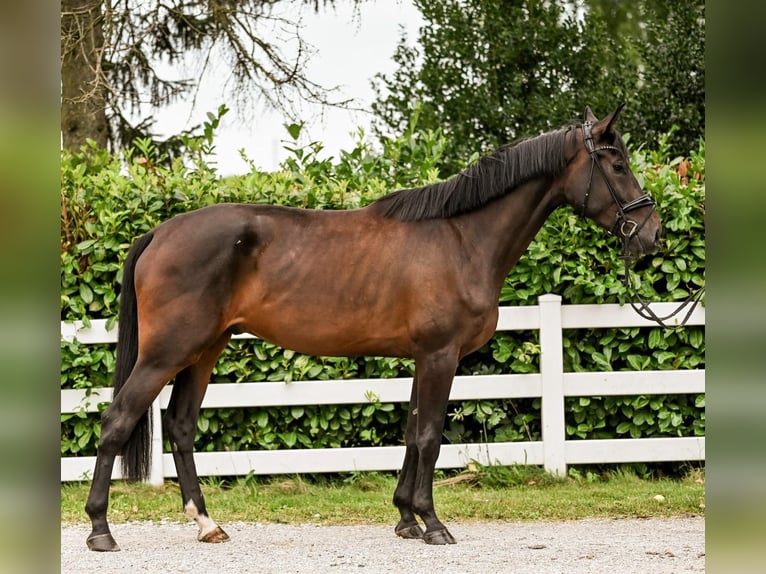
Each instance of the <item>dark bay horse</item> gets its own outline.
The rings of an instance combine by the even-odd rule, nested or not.
[[[503,281],[554,209],[566,204],[619,237],[630,254],[655,252],[660,238],[660,221],[651,198],[643,192],[630,169],[626,147],[614,125],[622,106],[599,122],[587,107],[584,121],[503,147],[445,182],[395,192],[361,209],[346,211],[306,210],[265,205],[223,204],[204,208],[172,218],[138,239],[130,249],[124,269],[113,401],[104,413],[95,469],[86,510],[93,524],[87,546],[100,552],[119,550],[106,521],[110,479],[116,455],[122,454],[123,476],[130,481],[147,477],[150,439],[147,411],[166,383],[176,378],[164,419],[178,476],[185,513],[197,521],[200,541],[221,542],[229,537],[208,515],[192,457],[197,418],[214,364],[233,333],[247,332],[304,354],[341,356],[370,355],[414,358],[416,364],[405,437],[406,451],[393,501],[402,516],[394,531],[403,538],[421,538],[432,545],[456,542],[434,511],[432,484],[452,381],[459,360],[488,341],[496,329],[498,298]]]

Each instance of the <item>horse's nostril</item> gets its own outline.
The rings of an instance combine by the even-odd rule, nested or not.
[[[660,245],[661,237],[661,233],[659,229],[658,229],[655,234],[655,246],[659,246]]]

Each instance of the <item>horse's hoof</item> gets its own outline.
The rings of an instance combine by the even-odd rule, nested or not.
[[[214,529],[208,532],[203,535],[201,533],[197,540],[208,543],[219,543],[224,542],[229,540],[229,536],[219,527],[217,525]]]
[[[426,531],[424,536],[424,540],[427,544],[440,545],[450,544],[454,544],[457,542],[445,527],[444,529],[433,531]]]
[[[86,543],[88,547],[91,551],[104,552],[111,552],[120,551],[119,547],[110,533],[106,533],[104,534],[92,535],[87,538]]]
[[[400,537],[406,539],[423,539],[424,535],[423,531],[418,524],[414,524],[414,525],[398,527],[395,529],[395,533]]]

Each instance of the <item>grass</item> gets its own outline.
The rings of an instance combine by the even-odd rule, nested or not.
[[[564,520],[587,518],[675,517],[704,514],[704,472],[696,469],[680,480],[642,480],[632,473],[618,471],[602,477],[558,479],[535,467],[472,467],[469,471],[436,480],[434,491],[435,505],[441,520],[449,522],[485,521]],[[399,514],[391,502],[397,478],[393,473],[354,473],[331,479],[295,476],[258,479],[253,477],[224,480],[213,478],[202,479],[202,488],[210,515],[220,523],[238,521],[272,523],[315,523],[331,525],[374,524],[395,524]],[[181,511],[180,487],[169,480],[161,488],[117,481],[112,484],[108,518],[113,523],[140,520],[187,521]],[[61,521],[65,524],[80,524],[88,521],[84,508],[90,483],[66,483],[61,487]]]

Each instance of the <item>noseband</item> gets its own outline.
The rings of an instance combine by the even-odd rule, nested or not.
[[[632,308],[643,318],[655,322],[665,328],[675,328],[682,327],[686,324],[704,292],[704,288],[699,289],[685,300],[672,313],[660,318],[651,308],[649,302],[643,299],[633,287],[630,277],[630,270],[629,263],[633,258],[629,252],[629,241],[634,237],[640,243],[640,239],[637,235],[656,208],[656,204],[650,195],[645,193],[639,197],[625,204],[621,202],[611,182],[599,160],[599,152],[605,150],[612,150],[624,155],[620,149],[612,145],[595,146],[592,133],[593,121],[585,121],[582,125],[584,144],[591,158],[591,165],[588,183],[581,208],[581,217],[585,217],[592,184],[594,165],[598,168],[617,208],[616,220],[609,233],[613,235],[621,235],[623,242],[623,252],[621,256],[625,265],[624,282],[627,292],[636,298],[638,302],[629,301]],[[645,207],[652,207],[640,224],[634,220],[627,217],[627,213]],[[665,323],[690,305],[689,309],[682,320],[672,325]]]

